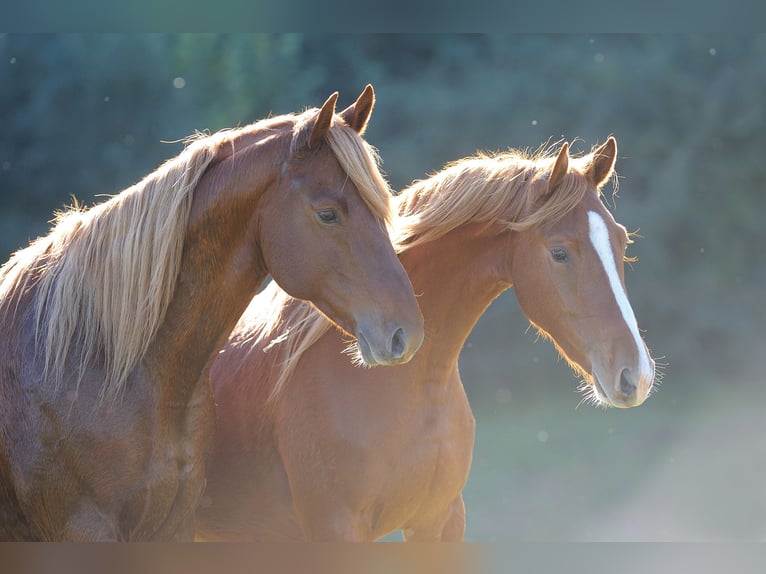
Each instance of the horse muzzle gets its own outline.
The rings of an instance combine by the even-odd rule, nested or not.
[[[385,331],[385,334],[375,333],[368,329],[359,328],[356,334],[359,351],[363,363],[367,366],[392,366],[408,362],[414,355],[422,343],[424,335],[422,329],[413,333],[401,326],[397,325]]]

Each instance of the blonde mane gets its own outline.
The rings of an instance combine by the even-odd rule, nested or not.
[[[43,378],[59,389],[63,379],[66,360],[78,346],[79,383],[87,366],[102,358],[106,375],[100,398],[115,398],[122,389],[133,366],[144,354],[161,323],[173,294],[193,191],[205,170],[214,158],[219,140],[212,137],[194,141],[178,156],[168,161],[141,181],[108,200],[89,209],[80,208],[76,203],[65,211],[57,213],[51,232],[15,254],[0,272],[3,305],[9,304],[7,293],[36,284],[37,292],[34,308],[36,343],[44,358]]]
[[[539,152],[533,155],[518,149],[496,154],[477,153],[477,155],[449,163],[441,170],[427,179],[416,181],[403,191],[395,200],[397,217],[393,240],[398,252],[416,245],[432,241],[467,223],[499,222],[512,230],[521,231],[546,223],[555,223],[581,202],[589,188],[583,174],[592,160],[591,155],[571,159],[569,171],[557,189],[544,203],[538,204],[547,187],[548,179],[556,157]]]
[[[569,170],[556,192],[541,203],[556,155],[540,151],[533,154],[516,149],[497,154],[483,153],[447,164],[443,169],[427,179],[416,181],[393,199],[396,215],[391,233],[393,245],[399,253],[420,244],[432,241],[469,222],[498,222],[518,231],[559,220],[578,205],[591,187],[583,176],[594,158],[593,154],[571,158]],[[263,345],[264,352],[278,353],[271,361],[278,361],[278,377],[270,395],[272,401],[277,397],[304,352],[328,330],[332,323],[308,303],[294,300],[277,286],[271,283],[254,302],[262,309],[257,316],[245,316],[239,326],[249,334],[236,344]]]
[[[76,205],[56,215],[51,232],[17,252],[0,269],[0,318],[16,313],[21,297],[32,287],[38,288],[33,304],[36,346],[43,358],[43,378],[58,392],[63,381],[67,359],[73,358],[79,366],[78,386],[88,366],[103,361],[105,376],[100,393],[100,400],[115,400],[121,395],[130,372],[145,354],[163,321],[174,292],[194,190],[222,144],[232,144],[236,135],[244,131],[290,129],[291,152],[306,139],[318,110],[312,108],[301,114],[289,114],[268,119],[237,130],[225,130],[209,136],[198,134],[190,138],[183,152],[131,187],[90,209],[84,209]],[[377,153],[349,127],[337,120],[329,131],[326,140],[369,207],[386,223],[390,222],[389,188],[379,171]]]

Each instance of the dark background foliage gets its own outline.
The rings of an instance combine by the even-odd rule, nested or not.
[[[764,349],[764,183],[764,102],[766,98],[766,35],[265,35],[100,34],[96,35],[0,35],[0,259],[47,230],[51,214],[75,198],[89,205],[132,184],[182,148],[178,140],[197,130],[215,130],[321,104],[332,91],[340,91],[340,107],[350,104],[367,82],[374,84],[378,99],[366,138],[380,150],[388,177],[396,189],[478,149],[533,148],[566,140],[582,153],[614,134],[619,142],[619,196],[608,200],[618,220],[642,236],[628,251],[639,259],[626,274],[630,297],[649,346],[667,367],[664,386],[641,407],[627,412],[579,407],[573,379],[548,343],[535,343],[511,292],[501,297],[482,318],[462,354],[461,371],[478,420],[476,456],[466,495],[469,507],[469,539],[677,539],[760,538],[766,525],[766,500],[760,487],[766,466],[766,439],[759,409],[765,398],[761,353]]]

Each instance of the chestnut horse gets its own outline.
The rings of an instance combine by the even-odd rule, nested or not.
[[[409,360],[422,342],[422,318],[410,283],[392,247],[388,232],[390,189],[379,171],[375,152],[361,137],[375,101],[369,85],[353,105],[336,115],[337,92],[320,108],[266,119],[242,128],[197,138],[182,153],[133,186],[89,210],[74,208],[60,215],[50,233],[13,255],[0,272],[0,540],[144,540],[193,539],[194,510],[204,486],[205,462],[213,440],[214,410],[208,370],[238,319],[269,273],[291,295],[310,301],[338,325],[359,339],[362,355],[367,363],[389,365]]]
[[[259,540],[282,539],[371,541],[396,530],[404,530],[406,540],[462,540],[465,526],[465,509],[461,493],[467,481],[474,439],[474,420],[458,371],[458,355],[473,326],[494,298],[513,285],[522,311],[584,378],[591,400],[619,407],[639,406],[647,397],[654,381],[654,364],[640,334],[624,288],[623,259],[629,236],[605,208],[598,191],[612,174],[617,151],[612,137],[602,147],[583,157],[571,158],[565,143],[556,157],[531,157],[518,151],[457,161],[427,180],[416,182],[398,196],[397,244],[400,257],[416,291],[426,325],[426,338],[416,357],[406,365],[362,370],[348,354],[347,340],[311,309],[271,285],[254,299],[210,371],[218,413],[216,438],[208,469],[208,483],[197,513],[198,539]]]

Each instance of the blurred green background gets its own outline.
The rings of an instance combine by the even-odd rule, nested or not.
[[[98,35],[0,35],[0,259],[47,230],[52,213],[75,198],[89,204],[128,186],[182,149],[177,140],[193,132],[242,125],[263,117],[320,105],[332,91],[340,91],[339,108],[350,104],[369,81],[379,98],[366,137],[383,155],[383,168],[396,189],[478,149],[534,148],[566,138],[579,153],[615,134],[619,145],[619,196],[611,204],[617,220],[642,236],[628,251],[639,259],[627,271],[628,291],[649,347],[666,367],[664,384],[643,406],[628,411],[578,406],[577,382],[548,342],[537,342],[510,291],[497,300],[477,325],[461,356],[461,373],[478,421],[474,462],[466,492],[469,540],[728,540],[766,538],[766,393],[761,354],[766,350],[764,324],[766,177],[765,161],[766,35]]]

